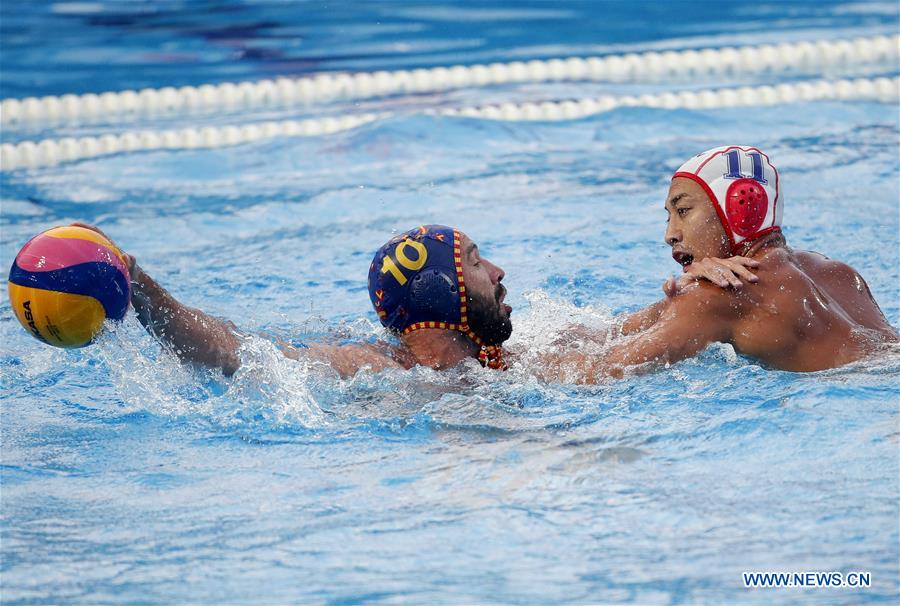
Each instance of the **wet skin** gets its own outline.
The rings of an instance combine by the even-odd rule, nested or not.
[[[758,281],[739,288],[721,289],[707,282],[697,282],[669,302],[669,308],[660,316],[663,330],[674,322],[682,323],[689,330],[664,330],[663,338],[680,337],[672,345],[669,358],[681,358],[706,343],[717,341],[732,344],[737,352],[756,358],[770,367],[794,371],[812,371],[835,367],[860,359],[875,349],[879,343],[897,341],[897,333],[886,320],[863,279],[853,268],[817,253],[791,250],[780,235],[775,233],[750,244],[745,255],[760,263],[755,270]],[[701,187],[690,179],[675,178],[665,201],[668,218],[665,240],[672,247],[673,259],[684,265],[711,257],[724,257],[730,254],[728,241],[711,202]]]
[[[702,280],[686,279],[677,294],[666,288],[668,297],[621,320],[621,336],[600,355],[570,350],[548,353],[539,372],[546,379],[593,383],[608,377],[621,378],[627,368],[648,369],[694,356],[713,342],[730,343],[738,353],[755,358],[771,368],[793,371],[816,371],[840,366],[867,356],[883,344],[898,341],[897,333],[885,318],[861,276],[851,267],[816,253],[790,250],[779,232],[772,233],[746,245],[739,256],[732,256],[729,240],[713,206],[703,189],[691,179],[675,178],[664,203],[668,219],[664,238],[677,262],[683,266],[685,278],[706,278]],[[580,339],[604,344],[607,334],[581,335]]]
[[[794,371],[813,371],[836,367],[858,360],[875,350],[880,343],[897,342],[897,334],[887,321],[871,294],[865,281],[852,267],[814,252],[794,251],[784,245],[761,250],[754,257],[761,263],[757,273],[760,282],[732,295],[729,309],[723,313],[722,332],[739,353],[754,357],[771,367]]]

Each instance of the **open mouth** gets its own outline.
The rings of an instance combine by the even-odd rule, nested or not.
[[[497,298],[498,305],[503,309],[504,309],[507,314],[511,313],[512,309],[510,305],[503,303],[507,292],[506,288],[501,285],[498,285],[499,294]]]
[[[682,251],[673,251],[672,256],[674,260],[685,268],[690,265],[693,261],[693,256],[689,254]]]

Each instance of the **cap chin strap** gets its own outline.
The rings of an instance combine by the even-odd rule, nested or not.
[[[508,365],[504,359],[504,352],[502,346],[498,345],[486,345],[480,337],[466,325],[455,324],[442,322],[427,321],[413,324],[404,329],[401,334],[407,334],[416,330],[426,328],[433,329],[457,331],[466,336],[479,347],[478,360],[484,367],[493,369],[504,370],[508,370]]]
[[[733,255],[742,255],[749,251],[750,248],[761,239],[773,233],[781,233],[781,227],[776,225],[762,230],[734,245],[731,249]]]
[[[462,332],[472,340],[479,348],[478,360],[483,367],[500,370],[508,370],[508,365],[504,359],[504,352],[502,346],[498,345],[485,345],[482,339],[475,334],[470,328]]]

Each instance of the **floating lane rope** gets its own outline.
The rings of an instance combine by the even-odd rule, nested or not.
[[[594,98],[537,103],[507,104],[456,109],[428,110],[427,114],[454,117],[470,117],[516,121],[561,121],[580,118],[622,107],[637,107],[705,109],[744,106],[772,105],[825,100],[900,102],[900,77],[830,81],[824,80],[766,86],[669,92],[636,96],[605,96]],[[36,168],[123,152],[226,147],[278,137],[317,136],[351,129],[397,115],[390,112],[297,121],[291,120],[232,126],[160,131],[144,131],[94,137],[51,139],[35,142],[28,141],[0,146],[0,169],[7,171],[26,168]]]
[[[321,119],[276,121],[235,126],[195,128],[159,131],[139,131],[96,137],[49,139],[37,142],[25,141],[14,145],[6,144],[0,145],[0,170],[7,171],[23,168],[34,168],[125,152],[161,150],[180,150],[204,148],[220,148],[280,137],[313,136],[325,135],[354,128],[389,116],[389,114],[363,114]]]
[[[556,59],[350,74],[322,74],[312,77],[157,89],[3,100],[0,104],[0,126],[59,121],[79,122],[127,114],[150,115],[193,111],[232,110],[274,106],[288,107],[320,104],[340,100],[356,100],[410,93],[422,93],[470,87],[514,83],[538,83],[552,81],[607,81],[611,82],[668,81],[680,78],[721,77],[761,74],[798,73],[884,64],[895,70],[900,59],[900,35],[856,38],[848,40],[802,42],[713,49],[634,53],[601,57]]]
[[[828,100],[859,101],[869,100],[890,103],[900,103],[900,77],[888,78],[829,81],[825,80],[767,86],[727,88],[714,90],[679,91],[635,96],[607,96],[577,100],[514,104],[510,103],[467,108],[441,110],[441,115],[471,117],[515,121],[558,121],[576,119],[621,107],[646,107],[668,109],[705,109],[747,106],[759,106]]]

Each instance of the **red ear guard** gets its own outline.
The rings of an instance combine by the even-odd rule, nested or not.
[[[726,214],[728,221],[734,232],[744,237],[748,237],[756,233],[762,225],[767,213],[769,204],[768,195],[763,187],[755,180],[751,178],[743,178],[733,182],[728,189],[725,196]]]

